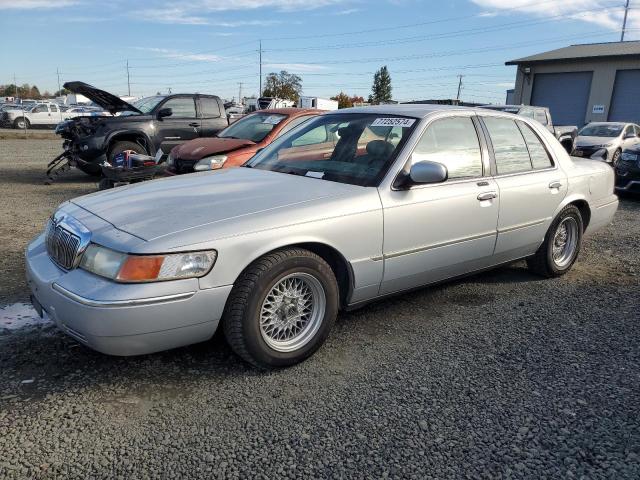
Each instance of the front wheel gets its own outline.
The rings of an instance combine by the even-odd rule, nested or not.
[[[14,128],[19,129],[27,129],[31,126],[29,120],[24,117],[19,117],[21,118],[17,118],[14,122]]]
[[[297,364],[312,355],[325,341],[337,316],[339,300],[338,286],[332,269],[321,257],[307,250],[291,248],[276,251],[262,257],[247,267],[235,284],[228,300],[223,320],[223,327],[226,339],[233,351],[246,361],[260,368],[280,368]]]
[[[581,246],[584,227],[582,217],[578,208],[573,205],[569,205],[562,210],[554,220],[546,233],[544,241],[534,256],[527,259],[527,264],[530,270],[542,276],[549,278],[562,276],[569,271],[577,259]]]
[[[621,155],[621,150],[619,149],[617,150],[616,150],[612,158],[612,166],[617,166],[619,160]]]

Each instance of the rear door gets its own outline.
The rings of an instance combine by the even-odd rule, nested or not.
[[[482,116],[495,167],[495,180],[498,186],[500,197],[500,209],[498,221],[498,233],[495,251],[496,262],[501,262],[532,255],[540,245],[551,222],[552,216],[567,192],[567,180],[565,174],[555,165],[549,149],[537,132],[525,122],[508,118]]]
[[[213,137],[220,131],[228,126],[228,121],[221,108],[218,99],[214,97],[204,96],[198,96],[198,108],[200,120],[200,136],[205,137]]]
[[[160,147],[166,154],[177,145],[200,136],[200,120],[197,116],[195,98],[192,96],[185,95],[172,97],[164,101],[156,110],[167,108],[172,108],[172,116],[162,118],[155,121],[158,136],[160,140]]]

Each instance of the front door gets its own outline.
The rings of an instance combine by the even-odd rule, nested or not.
[[[428,126],[412,154],[411,163],[427,160],[444,164],[448,170],[448,179],[445,183],[414,186],[407,190],[380,190],[384,212],[384,273],[380,294],[386,294],[439,281],[491,265],[496,238],[496,227],[500,200],[497,186],[490,174],[486,149],[482,150],[475,122],[469,114],[435,120]]]
[[[51,112],[46,104],[41,104],[35,106],[31,111],[29,116],[29,120],[32,125],[49,125],[52,123],[51,118]]]
[[[554,163],[547,148],[539,135],[523,121],[506,118],[483,116],[482,119],[489,135],[497,171],[495,178],[501,197],[498,227],[498,237],[495,253],[496,261],[506,261],[531,255],[538,249],[552,220],[552,214],[559,206],[567,191],[567,177]]]
[[[172,115],[158,119],[156,123],[157,133],[160,140],[160,148],[166,153],[170,152],[172,148],[186,141],[196,138],[200,136],[200,120],[197,118],[195,100],[192,96],[177,96],[167,100],[157,109],[172,108]]]

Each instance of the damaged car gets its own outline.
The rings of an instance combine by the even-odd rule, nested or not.
[[[283,108],[262,110],[239,119],[227,128],[212,138],[200,138],[186,142],[176,147],[171,151],[167,161],[167,173],[172,174],[190,173],[198,171],[214,170],[225,167],[240,166],[252,157],[260,150],[268,145],[285,133],[309,119],[324,112],[316,109]]]
[[[154,155],[160,149],[166,153],[180,143],[200,137],[211,137],[229,125],[223,103],[219,97],[214,95],[194,94],[157,95],[143,98],[131,104],[112,94],[82,82],[65,82],[64,87],[74,93],[83,95],[112,115],[111,117],[79,117],[60,123],[55,130],[64,140],[64,154],[50,163],[47,175],[50,179],[54,169],[62,167],[65,160],[89,175],[97,176],[101,174],[101,164],[106,161],[110,162],[119,154],[125,151],[131,151],[139,154]]]

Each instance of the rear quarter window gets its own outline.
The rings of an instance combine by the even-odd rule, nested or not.
[[[534,169],[540,169],[549,168],[553,166],[551,158],[543,143],[534,131],[524,122],[519,121],[517,122],[524,138],[528,149],[532,165]]]

